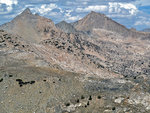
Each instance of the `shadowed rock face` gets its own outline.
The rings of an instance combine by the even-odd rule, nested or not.
[[[72,25],[64,21],[61,22],[57,24],[56,23],[56,27],[67,33],[76,33],[77,31]]]
[[[0,30],[0,104],[0,112],[5,113],[11,112],[18,113],[35,113],[62,113],[66,112],[87,113],[119,112],[148,113],[150,112],[150,104],[149,100],[150,94],[150,49],[149,50],[150,40],[147,38],[142,39],[139,34],[140,38],[126,37],[119,33],[124,30],[130,32],[129,30],[108,18],[104,15],[93,12],[83,19],[86,21],[79,21],[81,25],[79,27],[81,31],[73,32],[76,31],[71,25],[64,22],[61,23],[58,29],[51,20],[37,15],[33,15],[29,9],[26,10],[9,23],[0,26],[5,30]],[[108,20],[113,25],[118,26],[114,29],[107,25]],[[89,30],[93,34],[91,35],[81,32]],[[97,25],[95,23],[95,17],[98,21],[100,17],[101,18]],[[105,23],[104,28],[100,25]],[[91,27],[87,25],[86,20]],[[107,20],[107,23],[103,22]],[[119,29],[123,29],[120,32]],[[85,24],[86,28],[83,27]]]

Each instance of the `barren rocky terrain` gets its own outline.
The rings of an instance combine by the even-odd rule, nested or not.
[[[30,9],[27,9],[10,22],[0,26],[0,95],[0,113],[149,113],[150,111],[150,45],[150,34],[145,32],[140,32],[132,29],[128,29],[102,14],[92,12],[82,19],[74,23],[61,22],[56,25],[49,19],[31,13]]]

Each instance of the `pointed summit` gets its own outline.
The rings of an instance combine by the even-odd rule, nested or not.
[[[76,33],[77,31],[71,24],[66,22],[67,21],[61,21],[60,23],[56,24],[56,27],[67,33]]]
[[[59,23],[68,24],[67,22],[63,20],[64,21],[62,21]]]
[[[106,15],[101,13],[97,13],[97,12],[92,11],[86,16],[95,17],[100,17],[98,16],[106,17]]]
[[[94,11],[92,11],[88,14],[98,14]]]
[[[31,10],[28,8],[26,8],[21,14],[25,15],[30,14],[32,14]]]
[[[109,31],[118,33],[124,36],[128,35],[129,33],[129,29],[128,29],[124,26],[114,21],[110,18],[105,15],[106,14],[98,13],[93,11],[92,10],[89,14],[82,19],[78,21],[73,23],[73,25],[75,28],[76,29],[79,31],[87,32],[90,33],[88,32],[92,33],[94,29],[104,29]]]
[[[5,30],[9,33],[14,33],[22,37],[23,37],[23,39],[29,42],[33,42],[36,43],[41,41],[43,37],[44,38],[47,37],[47,34],[50,33],[51,30],[57,30],[57,29],[52,21],[53,20],[51,20],[47,18],[32,14],[29,8],[26,8],[23,12],[14,18],[11,22],[7,23],[4,25],[0,26],[0,29],[4,29]]]

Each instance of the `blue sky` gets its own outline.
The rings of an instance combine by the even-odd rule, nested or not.
[[[82,18],[90,12],[93,11],[106,14],[108,16],[114,20],[124,25],[129,28],[133,27],[137,29],[137,30],[141,30],[145,28],[150,28],[150,1],[148,0],[0,0],[0,24],[2,24],[10,21],[16,16],[21,13],[24,9],[28,7],[31,9],[32,13],[37,13],[42,16],[44,16],[51,19],[56,23],[60,22],[60,21],[64,20],[68,22],[73,22],[77,20]]]

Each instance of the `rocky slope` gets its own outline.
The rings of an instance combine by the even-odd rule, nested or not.
[[[29,9],[26,10],[9,23],[4,24],[0,28],[5,30],[0,30],[0,98],[0,113],[6,113],[10,112],[19,113],[92,113],[90,112],[99,113],[116,113],[121,112],[125,113],[129,112],[138,113],[150,113],[150,103],[149,99],[150,95],[150,77],[149,79],[150,71],[150,48],[149,50],[150,40],[147,38],[143,38],[139,36],[141,38],[125,37],[118,31],[114,31],[103,28],[95,28],[91,26],[93,36],[80,31],[68,33],[65,31],[71,27],[67,24],[64,29],[64,24],[60,25],[58,29],[51,20],[31,13]],[[83,24],[80,24],[86,26],[87,22]],[[118,26],[117,30],[122,26]],[[60,29],[62,25],[63,29]],[[126,29],[123,26],[122,29]]]

